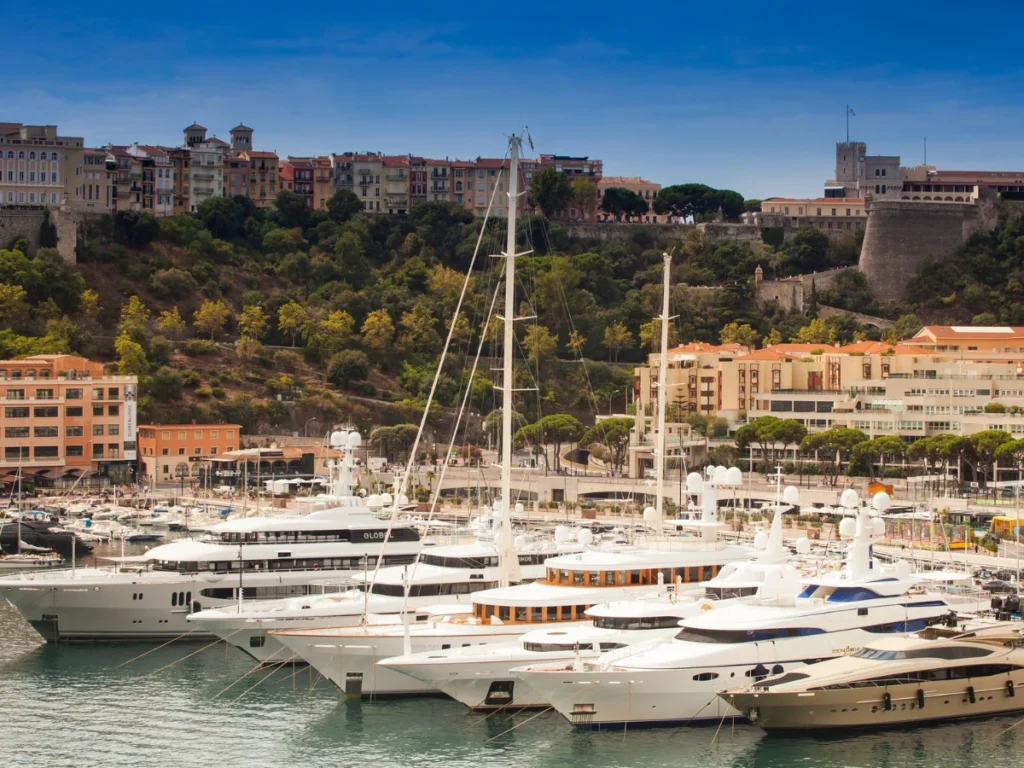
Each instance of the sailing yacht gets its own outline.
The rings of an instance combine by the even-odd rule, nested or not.
[[[918,582],[905,561],[885,569],[870,557],[872,542],[884,533],[884,524],[871,514],[888,509],[889,497],[883,493],[873,496],[872,507],[860,506],[856,492],[850,489],[843,493],[842,504],[852,514],[841,522],[839,535],[851,540],[843,570],[806,579],[798,595],[754,600],[682,621],[674,639],[608,654],[593,661],[524,666],[515,669],[515,674],[575,725],[585,727],[686,724],[741,715],[717,695],[717,690],[746,681],[802,669],[821,660],[846,654],[885,635],[910,633],[949,619],[950,607],[941,596],[912,589]]]
[[[546,698],[510,672],[512,667],[598,657],[601,653],[677,634],[680,620],[700,616],[739,602],[792,595],[799,591],[802,575],[790,562],[791,555],[782,540],[782,512],[797,501],[798,490],[791,486],[783,494],[779,491],[770,533],[764,538],[763,549],[753,561],[727,564],[716,577],[697,585],[703,589],[692,593],[660,589],[654,594],[595,606],[586,612],[593,622],[570,627],[546,628],[526,633],[518,641],[429,651],[382,660],[378,666],[396,670],[446,694],[474,709],[490,709],[506,706],[519,708],[548,706]],[[693,479],[688,490],[695,490]]]
[[[331,436],[336,446],[346,448],[344,456],[332,468],[331,492],[320,509],[303,516],[257,517],[233,519],[214,526],[203,540],[179,540],[151,549],[141,556],[115,559],[114,567],[90,567],[0,578],[0,593],[48,640],[165,640],[213,637],[186,620],[189,613],[248,600],[307,595],[313,583],[344,577],[376,565],[411,564],[423,545],[416,530],[408,526],[388,526],[352,492],[355,449],[362,443],[358,433],[338,432]]]

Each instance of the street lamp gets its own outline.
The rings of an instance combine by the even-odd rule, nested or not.
[[[317,417],[314,416],[307,420],[304,427],[304,437],[308,437],[308,427],[311,422],[317,421]]]
[[[613,411],[612,398],[622,390],[616,390],[609,394],[609,416],[611,416]]]

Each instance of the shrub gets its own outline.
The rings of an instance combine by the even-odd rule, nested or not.
[[[150,394],[159,402],[167,402],[181,398],[183,386],[183,377],[179,372],[169,366],[162,366],[155,371],[150,382]]]
[[[162,335],[157,335],[150,339],[148,356],[151,362],[158,365],[168,364],[171,351],[171,346],[168,340]]]
[[[210,392],[212,396],[218,399],[222,399],[227,395],[222,387],[214,385],[215,386],[210,387]]]
[[[185,342],[184,349],[185,354],[192,356],[199,356],[213,353],[215,349],[214,343],[207,339],[192,339]]]
[[[192,369],[186,369],[183,373],[183,385],[187,387],[197,387],[201,382],[201,378],[200,373]]]
[[[333,356],[328,365],[327,380],[338,387],[347,387],[350,383],[365,379],[369,373],[370,367],[367,355],[359,350],[343,350]]]
[[[274,363],[277,369],[284,371],[292,371],[297,368],[301,360],[301,356],[296,352],[288,350],[277,350],[273,356]]]
[[[195,278],[189,273],[177,268],[170,268],[157,271],[149,278],[149,288],[155,295],[180,297],[193,292],[199,287]]]

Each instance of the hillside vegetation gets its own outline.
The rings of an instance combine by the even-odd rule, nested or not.
[[[208,200],[197,215],[157,219],[146,213],[123,212],[92,225],[79,239],[78,266],[67,266],[49,248],[27,258],[24,243],[13,242],[0,252],[0,354],[8,357],[40,352],[73,352],[109,362],[112,369],[141,376],[141,421],[238,421],[251,433],[304,429],[313,418],[319,431],[342,419],[366,428],[418,419],[478,240],[481,248],[437,394],[438,416],[461,401],[503,262],[489,256],[504,250],[504,220],[491,221],[481,237],[479,221],[459,206],[421,202],[407,217],[365,216],[357,196],[339,192],[324,212],[310,212],[299,197],[283,191],[273,210],[261,211],[245,198]],[[708,246],[693,232],[682,243],[662,242],[657,227],[635,227],[624,242],[585,240],[540,216],[527,216],[519,234],[520,248],[533,253],[519,259],[520,315],[534,318],[517,324],[517,387],[539,389],[517,393],[521,426],[548,414],[571,413],[588,425],[596,412],[621,411],[635,365],[659,344],[662,251],[674,246],[672,341],[734,341],[750,346],[791,339],[823,343],[877,337],[878,332],[845,319],[818,320],[770,307],[761,313],[753,302],[753,272],[761,264],[768,278],[849,265],[855,262],[858,243],[832,240],[809,228],[781,246],[727,241]],[[1004,321],[1024,314],[1021,222],[1012,218],[994,232],[971,240],[962,265],[932,265],[914,280],[908,305],[877,307],[856,270],[844,271],[835,287],[811,301],[901,317],[896,334],[911,335],[921,324],[911,313],[962,319],[964,312],[982,308]],[[473,387],[468,439],[480,439],[487,415],[499,401],[491,383],[500,348],[500,320],[492,320]]]

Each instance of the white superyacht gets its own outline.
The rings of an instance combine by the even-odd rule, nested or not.
[[[84,567],[0,578],[0,597],[6,598],[46,640],[143,640],[200,639],[213,636],[185,619],[190,613],[251,599],[278,598],[308,594],[311,583],[341,578],[374,566],[381,555],[383,566],[411,564],[423,546],[415,528],[396,525],[387,536],[388,524],[377,517],[360,497],[351,495],[354,450],[360,443],[358,432],[332,434],[332,443],[349,449],[333,468],[330,493],[315,500],[318,510],[305,515],[240,518],[215,525],[201,541],[181,540],[155,547],[139,557],[124,558],[112,567]]]
[[[881,520],[873,519],[868,507],[860,507],[856,493],[850,489],[843,494],[843,506],[855,513],[841,522],[840,535],[851,540],[843,570],[805,580],[803,590],[795,596],[754,601],[682,621],[674,639],[589,661],[518,667],[514,672],[572,723],[582,727],[608,727],[672,725],[719,721],[726,716],[742,716],[716,694],[719,690],[771,675],[798,670],[819,661],[845,654],[881,637],[916,631],[950,618],[950,607],[941,596],[914,589],[918,582],[904,561],[885,569],[871,558],[871,542],[885,531]],[[888,496],[877,493],[872,505],[882,512],[888,505]]]
[[[699,585],[703,590],[684,595],[664,583],[651,595],[595,606],[586,612],[593,622],[569,627],[537,629],[522,636],[518,641],[438,650],[386,659],[378,665],[401,672],[475,709],[483,710],[506,706],[518,708],[548,706],[547,700],[509,670],[517,666],[597,657],[600,653],[677,634],[681,620],[756,598],[790,596],[798,592],[803,574],[789,562],[792,556],[782,541],[782,512],[798,502],[798,489],[789,486],[783,495],[780,489],[769,534],[758,534],[756,544],[762,549],[753,561],[726,564],[716,577]],[[695,473],[688,478],[688,492],[702,493],[703,481]]]

